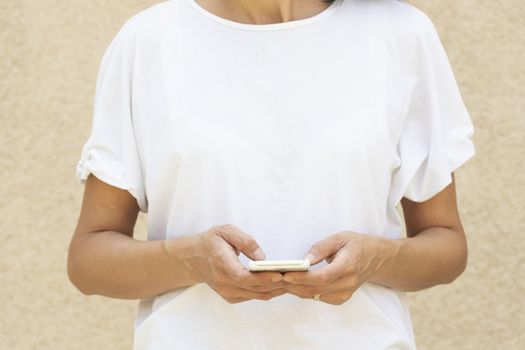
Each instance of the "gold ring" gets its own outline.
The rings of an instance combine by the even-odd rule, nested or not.
[[[314,300],[318,300],[319,302],[320,298],[320,294],[314,294],[313,298]]]

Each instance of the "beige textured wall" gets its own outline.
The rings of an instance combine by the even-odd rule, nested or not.
[[[157,2],[152,0],[89,1],[57,0],[0,0],[0,177],[0,235],[0,349],[130,349],[136,302],[81,295],[68,281],[65,268],[68,243],[77,220],[83,188],[76,181],[74,170],[82,145],[89,133],[96,75],[102,54],[119,27],[129,16]],[[445,45],[475,125],[476,156],[456,174],[460,209],[470,245],[470,258],[467,270],[454,284],[409,294],[420,349],[525,349],[525,252],[524,235],[525,223],[525,159],[523,155],[525,132],[525,4],[520,0],[478,1],[468,0],[448,0],[434,1],[410,0],[433,19]],[[144,237],[146,218],[141,213],[136,230],[137,237]]]

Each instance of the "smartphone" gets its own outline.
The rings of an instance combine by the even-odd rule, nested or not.
[[[255,272],[260,271],[277,271],[281,272],[294,271],[307,271],[310,266],[310,262],[308,259],[300,260],[269,260],[249,261],[249,271]]]

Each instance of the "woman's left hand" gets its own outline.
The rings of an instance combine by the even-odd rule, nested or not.
[[[395,253],[390,239],[348,231],[343,231],[331,235],[313,245],[309,251],[312,257],[307,254],[304,259],[310,259],[310,264],[314,265],[326,259],[329,264],[321,268],[304,272],[296,271],[283,273],[282,288],[287,289],[290,293],[305,299],[312,299],[313,295],[320,294],[319,300],[334,305],[339,305],[349,300],[353,293],[377,271],[382,268],[386,268]]]

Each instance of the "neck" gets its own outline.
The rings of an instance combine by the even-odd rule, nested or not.
[[[214,0],[195,0],[204,7],[209,9],[220,16],[242,23],[259,24],[280,23],[307,18],[315,15],[326,9],[331,4],[320,0]]]

